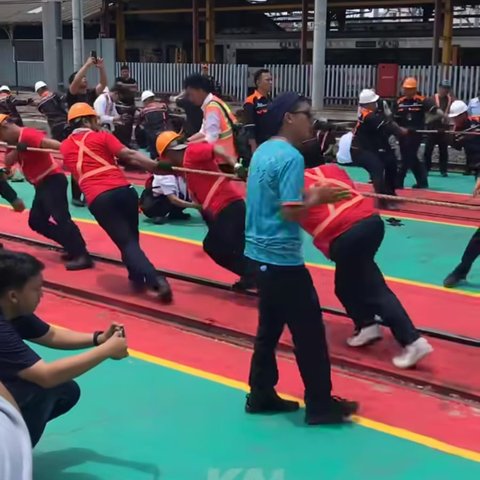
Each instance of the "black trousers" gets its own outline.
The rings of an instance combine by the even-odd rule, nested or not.
[[[397,160],[393,151],[391,150],[376,153],[372,151],[356,149],[351,148],[352,163],[365,169],[369,174],[373,184],[375,192],[379,194],[391,195],[395,195],[395,188],[397,177]]]
[[[335,293],[352,319],[357,329],[373,324],[375,315],[379,315],[390,328],[395,338],[403,347],[418,339],[419,335],[406,311],[399,300],[386,284],[383,275],[374,259],[375,255],[383,240],[385,231],[384,222],[377,214],[367,219],[360,221],[346,232],[332,242],[330,249],[331,259],[336,263],[335,278]]]
[[[455,270],[458,273],[465,276],[469,273],[475,261],[480,255],[480,227],[474,234],[470,240],[465,250],[460,263]]]
[[[432,165],[432,155],[435,145],[438,145],[439,151],[439,169],[441,173],[447,173],[448,167],[448,144],[447,135],[443,133],[429,134],[425,145],[424,158],[425,165],[428,171],[430,170]]]
[[[129,273],[129,280],[138,285],[146,285],[153,288],[158,286],[156,269],[146,256],[139,244],[139,226],[138,195],[134,187],[126,186],[104,192],[94,199],[89,208],[97,221],[115,244],[121,253],[122,260]]]
[[[71,175],[71,191],[72,199],[75,200],[81,201],[82,197],[82,192],[80,187],[77,181]]]
[[[85,242],[76,224],[72,221],[69,210],[67,195],[67,179],[64,174],[56,174],[47,177],[35,187],[35,194],[29,216],[29,225],[31,229],[56,242],[62,246],[68,254],[75,258],[87,254]],[[54,219],[55,223],[51,222],[50,218]]]
[[[428,187],[427,173],[424,165],[420,161],[418,157],[418,152],[422,138],[420,134],[411,133],[399,139],[401,158],[401,165],[398,174],[397,188],[404,188],[404,181],[408,170],[411,170],[415,177],[416,183],[419,187],[424,188]]]
[[[175,216],[183,212],[184,208],[173,205],[165,195],[162,195],[155,197],[150,190],[145,189],[142,193],[140,200],[140,204],[143,214],[149,218],[161,218],[170,215],[171,218],[175,218]]]
[[[249,382],[252,392],[267,392],[272,390],[278,382],[278,372],[275,351],[285,325],[287,325],[292,335],[296,360],[305,388],[305,400],[308,409],[320,412],[329,408],[331,393],[331,368],[325,332],[319,300],[309,272],[305,266],[285,267],[252,262],[251,267],[255,271],[259,296],[259,322],[250,369]]]
[[[62,142],[66,137],[66,132],[65,130],[66,124],[57,124],[50,126],[50,129],[52,138],[58,141]]]
[[[203,242],[203,249],[218,265],[242,277],[247,273],[247,261],[244,256],[245,238],[245,218],[246,212],[245,203],[242,199],[232,203],[219,212],[214,219],[205,218],[208,226],[208,232]]]
[[[38,443],[43,433],[48,422],[70,411],[78,402],[80,398],[80,389],[77,383],[73,381],[69,381],[56,387],[45,389],[34,384],[31,384],[30,392],[22,398],[15,397],[29,431],[33,448]]]

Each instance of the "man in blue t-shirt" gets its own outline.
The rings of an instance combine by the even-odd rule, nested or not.
[[[48,422],[69,411],[79,401],[80,389],[73,379],[87,372],[108,358],[120,359],[129,355],[122,325],[112,324],[107,331],[91,334],[56,328],[44,322],[34,314],[42,295],[42,272],[45,266],[31,255],[1,250],[0,257],[0,380],[8,389],[18,405],[29,431],[33,447],[37,444]],[[65,350],[75,350],[98,346],[80,354],[46,363],[24,340],[54,349]]]
[[[249,380],[250,392],[247,398],[246,411],[250,413],[285,412],[297,410],[299,403],[281,399],[275,391],[278,378],[275,350],[285,325],[289,326],[295,348],[296,360],[305,386],[306,422],[311,425],[320,424],[342,423],[359,408],[357,403],[331,397],[331,371],[320,304],[310,275],[304,264],[301,231],[298,221],[308,208],[324,203],[334,203],[349,196],[349,192],[339,187],[328,185],[317,186],[304,193],[304,159],[296,147],[311,137],[312,125],[312,115],[310,106],[306,99],[294,93],[286,93],[278,97],[269,105],[266,117],[276,136],[262,144],[255,152],[250,166],[247,187],[246,241],[245,254],[252,262],[257,277],[259,296],[259,325],[254,347]]]

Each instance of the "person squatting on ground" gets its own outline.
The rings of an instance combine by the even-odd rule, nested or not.
[[[193,201],[197,203],[208,228],[208,232],[203,242],[204,251],[219,265],[241,277],[239,281],[232,287],[241,290],[252,287],[253,283],[248,273],[247,262],[244,255],[245,235],[245,212],[244,189],[237,182],[225,177],[218,177],[192,173],[186,173],[187,188]],[[220,172],[219,163],[226,163],[236,169],[237,161],[236,157],[231,157],[221,147],[206,143],[187,144],[182,141],[181,135],[171,131],[162,133],[157,140],[157,150],[160,157],[166,160],[173,166],[207,171]]]
[[[359,99],[360,111],[358,121],[353,133],[351,148],[351,157],[354,164],[367,170],[372,180],[374,189],[377,194],[395,195],[395,187],[397,179],[397,160],[389,140],[392,135],[401,137],[409,133],[406,129],[399,126],[383,112],[378,110],[378,102],[380,98],[373,90],[364,89],[360,94]],[[383,209],[391,207],[390,202],[380,199],[379,204]]]
[[[105,332],[98,331],[92,334],[57,328],[44,322],[34,313],[42,298],[42,273],[44,266],[40,261],[28,254],[1,250],[0,256],[0,381],[6,386],[18,405],[29,431],[32,445],[36,445],[40,439],[48,422],[66,413],[76,405],[80,397],[80,387],[73,380],[110,358],[121,359],[129,355],[122,325],[113,323]],[[24,340],[49,348],[61,350],[78,350],[96,346],[82,353],[50,362],[44,361]]]
[[[385,224],[375,209],[373,200],[365,198],[355,190],[354,183],[345,171],[336,165],[331,164],[305,170],[305,191],[317,185],[330,184],[347,189],[353,194],[350,198],[328,205],[319,205],[309,209],[301,221],[302,228],[312,236],[314,245],[328,258],[335,262],[335,292],[355,326],[355,335],[346,341],[350,347],[361,347],[382,339],[381,327],[375,320],[376,315],[380,316],[391,330],[394,337],[404,350],[401,354],[393,358],[394,365],[399,368],[410,368],[433,350],[429,343],[420,336],[400,301],[387,285],[381,271],[375,261],[375,256],[382,243],[385,232]]]
[[[47,138],[45,132],[26,127],[19,127],[4,116],[0,116],[0,138],[10,145],[14,145],[18,148],[6,154],[5,164],[7,168],[18,162],[26,178],[35,188],[35,194],[29,214],[29,225],[31,229],[61,245],[65,251],[63,259],[67,261],[66,266],[67,270],[80,270],[93,267],[93,263],[87,251],[85,242],[77,226],[73,221],[70,215],[67,197],[67,179],[62,169],[54,159],[51,153],[45,152],[28,151],[28,147],[39,148],[59,149],[60,143],[55,140]]]
[[[14,399],[4,385],[0,381],[0,478],[3,480],[32,480],[32,446],[28,430],[19,408]]]
[[[157,292],[160,299],[168,304],[172,299],[172,293],[166,278],[157,274],[156,270],[141,248],[139,242],[139,225],[138,194],[116,162],[116,158],[125,163],[141,167],[150,172],[154,171],[157,164],[140,153],[126,147],[111,133],[100,129],[95,109],[85,103],[77,103],[69,109],[68,120],[73,132],[60,146],[65,165],[80,186],[85,196],[89,210],[120,251],[122,260],[128,271],[130,281],[137,292],[148,288]]]
[[[297,148],[312,135],[312,115],[309,103],[297,94],[291,92],[278,96],[268,107],[267,117],[276,135],[258,147],[252,158],[247,183],[246,245],[245,254],[251,261],[256,277],[259,296],[259,324],[255,340],[249,379],[250,390],[245,407],[247,413],[268,413],[293,411],[299,409],[299,403],[281,399],[274,389],[279,379],[275,351],[285,325],[291,330],[296,360],[305,387],[306,423],[313,424],[342,423],[359,408],[357,403],[332,397],[331,368],[320,304],[309,272],[304,263],[302,252],[302,237],[299,221],[309,208],[322,203],[332,203],[351,196],[347,189],[329,185],[316,186],[304,192],[304,159]]]
[[[186,183],[184,177],[176,175],[166,175],[152,175],[146,180],[145,188],[140,197],[140,208],[145,216],[153,220],[154,223],[160,225],[172,220],[187,220],[191,218],[190,214],[183,211],[188,208],[199,209],[198,205],[190,201]]]

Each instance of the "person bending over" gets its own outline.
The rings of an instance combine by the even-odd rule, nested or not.
[[[85,333],[54,327],[43,321],[34,313],[42,297],[42,272],[45,266],[33,256],[27,254],[1,250],[0,256],[0,380],[9,390],[19,407],[29,431],[33,447],[38,443],[48,422],[66,413],[74,407],[80,398],[80,389],[75,379],[110,358],[119,360],[128,356],[127,345],[122,326],[114,323],[105,332]],[[84,352],[46,363],[24,340],[47,347],[60,350],[76,350],[90,348]]]

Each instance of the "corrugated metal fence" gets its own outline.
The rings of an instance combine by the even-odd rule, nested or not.
[[[141,90],[151,90],[155,92],[167,94],[177,94],[183,89],[183,81],[188,75],[201,72],[201,64],[178,64],[156,63],[127,63],[130,69],[131,76],[136,79]],[[247,90],[248,65],[216,64],[209,66],[209,74],[213,76],[222,86],[222,93],[235,99],[244,99],[247,95]],[[119,72],[121,64],[117,62],[117,71]]]
[[[419,82],[419,90],[425,95],[433,95],[443,77],[451,80],[454,94],[459,98],[467,100],[476,96],[480,89],[480,66],[458,66],[447,68],[440,66],[401,66],[399,70],[399,85],[405,76],[415,76]],[[355,105],[359,92],[364,88],[375,88],[377,79],[377,67],[372,65],[328,65],[325,70],[325,105]],[[139,63],[128,63],[132,76],[138,80],[140,89],[150,89],[162,93],[177,93],[181,91],[184,78],[190,74],[201,70],[201,65],[183,64]],[[273,95],[289,90],[296,91],[310,97],[312,92],[312,65],[265,65],[272,73],[274,78]],[[221,83],[224,94],[240,101],[246,97],[248,88],[248,65],[210,65],[210,73]],[[117,72],[121,64],[117,63]]]

